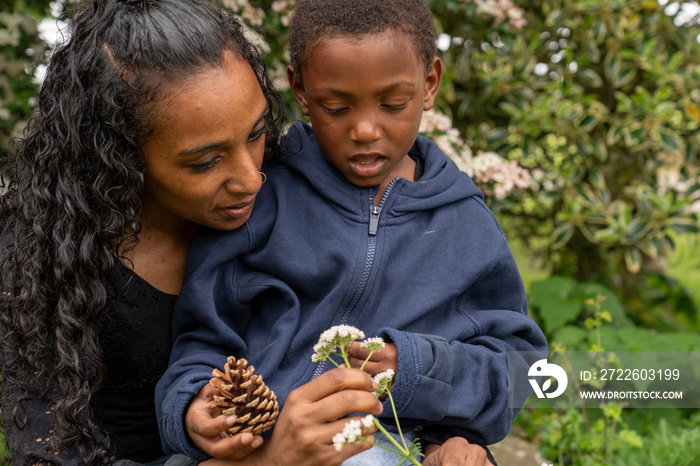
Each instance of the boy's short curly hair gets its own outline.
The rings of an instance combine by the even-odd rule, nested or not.
[[[301,71],[309,56],[312,47],[322,38],[347,35],[357,36],[378,33],[391,29],[404,34],[412,43],[414,49],[420,59],[425,62],[426,69],[432,64],[436,49],[435,36],[432,14],[425,0],[297,0],[292,17],[288,42],[291,64],[295,73],[301,76]]]

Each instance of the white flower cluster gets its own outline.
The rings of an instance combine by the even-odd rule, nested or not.
[[[374,337],[372,338],[368,338],[361,343],[362,349],[373,352],[381,349],[385,347],[385,341],[380,337]]]
[[[291,19],[292,12],[294,5],[294,0],[274,0],[271,6],[271,10],[277,14],[281,13],[280,20],[284,27],[288,27]]]
[[[332,440],[333,440],[334,447],[337,451],[341,451],[344,446],[348,444],[358,443],[364,440],[364,437],[362,432],[363,428],[370,428],[373,424],[374,417],[372,415],[368,415],[359,420],[355,419],[346,423],[342,432],[335,435]]]
[[[657,192],[662,195],[670,191],[674,191],[680,193],[686,193],[695,185],[700,183],[700,178],[694,178],[684,179],[679,168],[669,166],[661,167],[657,170]],[[690,213],[700,213],[700,189],[693,194],[694,202],[686,209]]]
[[[322,333],[317,344],[313,346],[314,354],[311,361],[318,362],[325,360],[334,349],[342,344],[349,345],[349,343],[358,339],[364,339],[365,333],[355,327],[347,325],[338,325],[330,328]]]
[[[376,375],[375,375],[373,379],[377,383],[378,387],[374,394],[378,397],[391,391],[391,387],[393,383],[393,380],[395,373],[392,369],[389,369]]]
[[[516,29],[520,30],[528,23],[524,16],[524,12],[520,7],[516,6],[512,0],[473,0],[473,3],[476,5],[478,13],[494,17],[496,25],[507,20],[510,25]],[[471,0],[462,0],[466,3],[471,3]]]
[[[459,131],[453,127],[451,119],[446,115],[433,109],[423,112],[419,130],[421,134],[433,140],[458,166],[461,170],[465,171],[466,167],[472,156],[472,152],[461,137]]]
[[[223,5],[228,8],[249,24],[257,27],[263,24],[265,17],[265,13],[263,9],[252,6],[248,0],[224,0]]]
[[[482,152],[473,157],[471,165],[467,168],[467,172],[487,196],[492,195],[498,200],[503,200],[512,192],[517,188],[521,190],[529,188],[532,184],[532,179],[529,172],[525,169],[519,166],[516,161],[506,161],[494,152]]]

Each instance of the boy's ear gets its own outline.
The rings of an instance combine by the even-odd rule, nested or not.
[[[309,116],[309,107],[306,99],[304,86],[299,75],[295,73],[291,65],[289,65],[287,69],[288,82],[295,98],[299,104],[300,108],[304,116]]]
[[[423,111],[428,110],[432,108],[441,84],[443,73],[442,61],[437,57],[435,57],[432,64],[427,72],[425,81],[424,104]]]

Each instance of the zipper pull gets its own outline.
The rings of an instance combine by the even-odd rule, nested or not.
[[[383,207],[371,204],[370,209],[369,235],[374,236],[376,235],[378,228],[379,218],[382,208]]]

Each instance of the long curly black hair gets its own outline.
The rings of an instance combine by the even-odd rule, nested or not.
[[[212,67],[222,66],[226,50],[249,61],[268,101],[266,158],[276,157],[284,106],[271,84],[264,65],[255,47],[245,38],[239,22],[200,0],[96,0],[78,5],[71,14],[71,37],[53,53],[38,100],[38,107],[16,151],[4,164],[0,188],[7,191],[0,199],[0,239],[3,246],[1,263],[3,290],[0,299],[0,327],[2,331],[0,371],[3,378],[25,387],[24,400],[28,395],[30,381],[41,380],[55,401],[54,412],[63,445],[77,448],[86,464],[106,464],[112,461],[108,438],[91,416],[90,400],[106,376],[95,328],[107,300],[103,279],[114,272],[118,262],[138,241],[145,164],[140,145],[151,131],[161,91],[184,77]],[[20,428],[27,422],[20,398],[15,405],[13,420]]]

